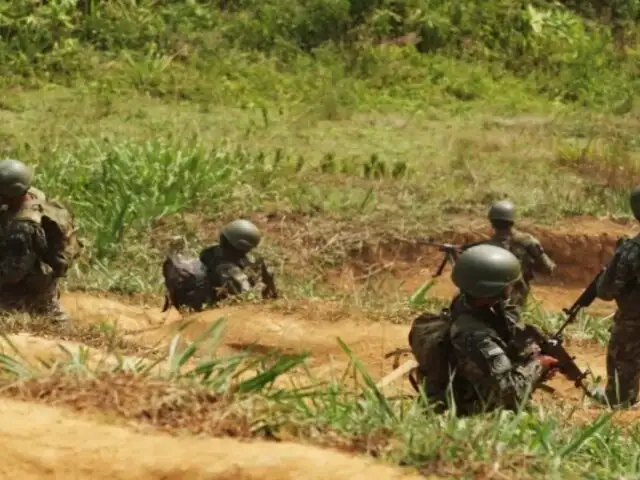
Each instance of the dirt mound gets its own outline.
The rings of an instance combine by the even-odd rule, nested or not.
[[[41,367],[44,363],[51,364],[52,362],[69,360],[71,356],[78,359],[83,358],[83,362],[91,369],[98,365],[114,367],[122,364],[134,365],[147,361],[143,358],[132,356],[122,356],[108,353],[102,350],[77,342],[54,339],[42,338],[29,333],[7,335],[8,343],[4,338],[0,340],[0,352],[11,357],[21,357],[34,367]],[[14,351],[18,349],[19,355]]]
[[[393,371],[392,360],[383,358],[385,354],[397,348],[406,346],[409,326],[370,321],[360,312],[346,312],[337,305],[321,301],[308,301],[289,305],[289,311],[283,312],[265,305],[253,305],[249,304],[225,307],[188,316],[184,319],[176,312],[164,318],[158,311],[147,312],[112,300],[105,300],[112,319],[127,319],[129,327],[148,325],[127,335],[127,338],[146,345],[167,344],[180,328],[184,328],[183,334],[185,341],[192,340],[198,337],[220,318],[227,320],[222,342],[216,353],[223,355],[249,350],[259,354],[270,352],[288,354],[309,353],[308,367],[317,379],[335,378],[344,374],[349,363],[348,355],[343,351],[337,340],[341,338],[364,364],[375,381]],[[568,341],[568,350],[576,355],[578,363],[583,368],[591,367],[598,375],[604,376],[605,352],[601,346],[587,342]],[[81,311],[85,316],[83,321],[90,322],[93,317],[91,311],[92,305],[98,305],[98,312],[105,312],[103,300],[93,299],[89,296],[72,295],[66,303],[82,305]],[[581,399],[581,392],[559,375],[552,383],[561,397],[571,401]],[[395,382],[386,392],[391,395],[412,393],[409,382],[404,378]],[[23,336],[23,346],[33,351],[38,351],[31,345],[42,345],[43,349],[56,348],[55,343]],[[562,290],[552,291],[555,301],[567,306],[574,298],[563,300]],[[277,383],[284,386],[293,376],[283,376]],[[308,378],[302,371],[299,378]],[[149,318],[155,326],[149,327]],[[402,361],[411,358],[407,355]]]
[[[293,313],[283,313],[266,310],[259,305],[226,307],[193,315],[189,318],[190,324],[184,331],[185,338],[194,339],[200,335],[215,321],[220,318],[226,318],[227,324],[223,345],[236,351],[248,349],[262,354],[269,351],[293,354],[311,352],[310,366],[326,371],[327,363],[332,364],[338,369],[348,361],[348,357],[337,342],[338,337],[344,341],[359,359],[365,363],[374,375],[385,375],[390,369],[389,362],[383,359],[385,353],[407,343],[408,326],[366,321],[366,319],[349,318],[332,321],[331,312],[322,301],[305,303],[304,308]],[[162,338],[168,338],[182,326],[182,322],[173,322],[152,333]],[[325,310],[324,322],[321,319]]]
[[[420,479],[425,477],[401,469],[380,465],[368,459],[357,458],[341,453],[293,443],[276,443],[244,442],[233,439],[217,439],[175,438],[163,435],[143,435],[124,428],[99,424],[83,418],[78,418],[50,407],[5,400],[0,405],[0,447],[4,453],[0,468],[1,478],[37,479],[58,478],[85,478],[117,480],[172,479],[256,479],[308,480],[333,478],[366,479]]]
[[[270,309],[264,305],[246,305],[225,307],[183,317],[173,310],[167,315],[161,314],[158,308],[149,310],[124,304],[112,299],[95,298],[90,295],[69,293],[62,296],[63,305],[68,306],[73,321],[89,324],[118,322],[128,332],[125,336],[126,340],[147,346],[159,346],[162,350],[182,328],[183,341],[192,341],[201,335],[218,319],[225,318],[227,322],[222,344],[215,353],[220,355],[231,354],[247,350],[260,354],[271,352],[294,354],[310,352],[309,366],[314,374],[322,378],[342,374],[349,362],[348,356],[341,348],[337,339],[341,338],[367,367],[374,377],[382,377],[391,371],[391,362],[383,358],[386,353],[407,343],[409,326],[370,321],[360,313],[345,313],[343,309],[328,302],[318,301],[301,302],[292,307],[292,312],[287,313]],[[24,336],[32,342],[42,342],[42,348],[57,350],[55,342]],[[202,355],[210,353],[203,350]]]
[[[125,304],[121,301],[106,297],[101,297],[94,294],[71,292],[61,296],[61,305],[73,319],[75,323],[96,325],[102,322],[114,324],[126,331],[134,331],[156,326],[166,321],[171,321],[181,317],[174,309],[162,314],[159,308],[147,308],[143,306]]]

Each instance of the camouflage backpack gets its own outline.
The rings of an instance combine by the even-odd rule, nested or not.
[[[419,365],[417,369],[418,377],[417,381],[410,377],[414,389],[418,390],[418,383],[425,379],[428,385],[425,391],[437,391],[446,389],[449,383],[451,372],[451,365],[453,358],[453,347],[449,336],[452,320],[450,310],[446,307],[439,314],[425,313],[416,318],[413,323],[408,337],[409,345],[414,356]]]
[[[26,201],[14,217],[14,220],[22,220],[31,221],[40,225],[45,232],[48,248],[42,255],[42,261],[50,266],[57,276],[64,276],[73,262],[81,253],[84,245],[78,237],[76,224],[74,216],[59,202],[55,200],[47,200],[43,198],[33,197]]]

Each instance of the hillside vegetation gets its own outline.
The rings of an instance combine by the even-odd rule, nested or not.
[[[260,250],[272,264],[285,298],[273,307],[305,318],[304,330],[351,316],[407,324],[417,311],[443,303],[425,287],[412,294],[402,282],[405,271],[393,270],[397,257],[411,264],[409,245],[416,237],[443,231],[455,221],[471,227],[483,222],[488,203],[505,196],[514,200],[524,221],[550,224],[577,215],[628,217],[627,190],[640,179],[639,31],[640,1],[582,0],[244,0],[190,1],[16,0],[0,4],[0,150],[36,166],[36,186],[65,202],[77,216],[88,249],[65,283],[66,289],[131,294],[161,305],[161,261],[171,247],[193,252],[216,241],[220,226],[238,216],[250,217],[266,232]],[[371,374],[343,343],[331,351],[324,340],[309,344],[349,358],[347,369],[359,378],[358,391],[333,377],[324,383],[309,373],[313,387],[274,388],[271,382],[303,365],[304,354],[260,357],[244,352],[221,357],[202,340],[181,349],[187,337],[173,337],[160,354],[140,338],[103,321],[62,332],[16,320],[6,330],[34,332],[130,353],[151,350],[169,370],[145,384],[152,370],[120,360],[117,367],[89,366],[85,354],[71,355],[59,364],[43,362],[26,366],[12,348],[1,358],[4,382],[27,381],[2,391],[17,398],[70,405],[80,411],[99,411],[166,430],[265,438],[284,437],[356,451],[437,474],[485,478],[637,478],[640,433],[632,423],[612,422],[608,414],[574,418],[571,404],[550,402],[514,415],[496,414],[469,420],[425,414],[404,399],[386,398],[376,389]],[[573,331],[597,346],[608,338],[607,322],[584,314]],[[526,319],[552,328],[561,317],[534,305]],[[222,321],[204,332],[217,347],[223,344]],[[100,391],[122,393],[123,403],[106,404]],[[350,270],[354,286],[348,287],[335,278]],[[586,262],[584,250],[572,256],[573,269]],[[373,253],[382,244],[392,253],[381,259]],[[191,419],[191,413],[204,416],[200,428]],[[159,402],[153,416],[142,407]],[[583,244],[606,235],[592,232]],[[233,429],[219,419],[231,414]]]
[[[587,2],[572,6],[586,16],[554,3],[513,1],[339,0],[208,2],[81,2],[58,0],[39,4],[22,0],[3,4],[0,16],[1,145],[4,151],[40,165],[42,187],[69,200],[95,245],[90,255],[94,265],[107,263],[126,243],[148,235],[152,219],[187,209],[214,217],[261,211],[327,212],[350,221],[354,214],[370,223],[384,223],[404,234],[425,224],[441,225],[451,214],[482,211],[490,199],[508,195],[519,203],[523,215],[547,222],[565,215],[625,212],[625,192],[638,170],[635,97],[638,86],[635,41],[635,2],[627,2],[624,9],[592,9]]]

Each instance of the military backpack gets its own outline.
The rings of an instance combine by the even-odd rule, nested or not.
[[[64,276],[73,262],[82,253],[83,245],[77,234],[77,228],[74,216],[58,201],[41,198],[32,195],[22,206],[13,219],[33,222],[41,226],[45,233],[47,241],[47,251],[42,253],[42,261],[52,268],[56,276]]]
[[[450,337],[450,332],[452,321],[450,309],[444,308],[439,314],[425,313],[415,319],[410,330],[408,339],[411,350],[418,364],[418,378],[420,382],[426,381],[428,385],[428,390],[446,389],[449,383],[451,372],[451,365],[453,361],[453,347]],[[417,381],[409,376],[414,388],[418,391]]]

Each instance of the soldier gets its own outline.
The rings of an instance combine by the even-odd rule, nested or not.
[[[261,240],[261,233],[251,221],[240,219],[231,222],[224,227],[219,238],[219,243],[202,251],[200,255],[200,260],[205,266],[208,272],[209,281],[214,293],[213,303],[233,295],[249,292],[257,285],[260,276],[264,287],[262,293],[263,297],[276,298],[277,294],[272,275],[267,268],[263,260],[256,261],[247,255],[257,247]],[[260,272],[256,271],[260,267]]]
[[[417,380],[424,386],[425,394],[438,405],[436,409],[442,410],[448,396],[452,395],[459,415],[469,415],[502,407],[509,410],[515,410],[526,400],[526,395],[555,373],[556,359],[537,353],[524,355],[524,346],[517,337],[517,328],[502,308],[513,287],[521,276],[521,268],[517,258],[507,250],[490,245],[477,245],[464,251],[454,266],[451,279],[460,290],[447,312],[448,322],[441,322],[440,332],[436,331],[438,323],[432,320],[421,325],[417,319],[409,336],[410,345],[418,363]],[[447,362],[426,362],[437,357],[447,357]],[[442,382],[448,375],[449,381]]]
[[[513,287],[513,293],[511,299],[511,303],[520,309],[525,307],[530,290],[530,284],[535,272],[540,272],[552,275],[556,268],[555,264],[545,252],[539,241],[531,235],[514,229],[515,217],[515,208],[511,202],[503,200],[495,203],[490,208],[488,217],[494,230],[493,236],[488,240],[482,243],[499,246],[508,250],[516,256],[520,262],[522,270],[522,278]]]
[[[277,298],[278,295],[273,277],[263,260],[254,261],[247,255],[260,243],[261,235],[257,227],[249,221],[241,219],[231,222],[222,229],[218,244],[207,248],[200,253],[199,258],[189,259],[177,254],[168,255],[163,264],[163,273],[167,290],[163,312],[172,305],[179,309],[183,305],[198,311],[202,310],[203,305],[215,306],[217,302],[226,298],[251,291],[257,284],[260,276],[263,286],[262,297]]]
[[[25,311],[34,315],[45,316],[55,322],[62,322],[68,320],[67,314],[62,311],[59,302],[59,279],[64,276],[75,258],[80,254],[82,244],[77,238],[74,218],[60,203],[47,199],[43,192],[31,186],[32,170],[23,163],[13,159],[5,159],[0,162],[0,203],[2,210],[0,217],[0,310],[9,311]]]
[[[618,308],[614,316],[607,352],[607,383],[605,389],[597,388],[594,392],[594,398],[602,403],[614,406],[628,406],[637,403],[640,378],[640,282],[640,234],[620,243],[606,269],[599,278],[596,285],[597,296],[601,299],[607,301],[615,300]],[[640,187],[636,187],[630,194],[630,207],[636,219],[640,222]]]

